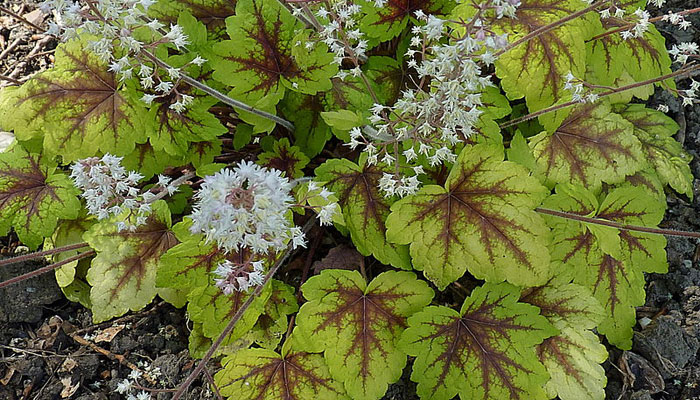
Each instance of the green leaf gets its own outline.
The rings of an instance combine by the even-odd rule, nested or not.
[[[251,330],[245,337],[263,348],[274,350],[279,344],[282,338],[288,329],[288,315],[297,312],[299,308],[295,294],[295,289],[291,286],[277,280],[271,280],[272,292],[265,305],[263,314],[258,319],[256,323]]]
[[[86,278],[92,287],[91,296],[93,319],[96,323],[124,314],[130,310],[138,311],[151,302],[157,293],[155,282],[157,270],[161,264],[161,256],[178,242],[171,228],[171,217],[166,202],[158,200],[151,205],[153,211],[145,224],[140,226],[134,232],[126,231],[118,232],[114,219],[106,220],[94,225],[89,231],[85,233],[84,238],[97,253]]]
[[[383,174],[391,171],[383,167],[362,162],[358,165],[346,159],[332,159],[327,161],[314,171],[318,179],[326,182],[326,186],[338,196],[340,206],[353,243],[357,248],[359,252],[366,256],[371,254],[381,262],[403,269],[411,270],[411,264],[408,247],[387,242],[386,237],[386,221],[393,200],[385,197],[379,192],[378,183]]]
[[[276,99],[275,103],[281,99],[286,89],[312,94],[329,89],[331,85],[330,80],[337,70],[336,66],[332,63],[333,55],[327,51],[324,45],[314,46],[313,50],[306,52],[303,59],[292,54],[292,47],[297,46],[295,38],[298,30],[304,29],[304,23],[292,16],[290,12],[278,2],[257,0],[238,0],[236,6],[236,15],[226,19],[227,31],[231,40],[220,42],[214,45],[214,50],[218,57],[211,61],[214,71],[214,78],[226,84],[234,87],[232,94],[247,99],[259,99],[268,95]]]
[[[407,197],[395,203],[387,220],[387,239],[391,242],[409,245],[414,268],[424,271],[425,275],[442,290],[450,283],[461,277],[466,270],[479,279],[496,282],[506,280],[514,284],[529,286],[545,283],[549,276],[548,231],[540,216],[534,211],[548,192],[524,167],[509,161],[503,161],[503,149],[496,145],[481,144],[463,148],[443,187],[435,185],[424,186],[417,194]]]
[[[146,109],[138,99],[136,91],[128,84],[120,86],[118,79],[108,71],[108,66],[89,51],[84,49],[83,41],[72,41],[59,45],[56,51],[55,67],[37,75],[20,87],[8,92],[12,99],[8,101],[14,111],[8,114],[9,120],[4,122],[7,129],[12,129],[19,140],[24,141],[43,137],[44,149],[62,157],[65,162],[93,156],[98,152],[125,155],[133,151],[135,144],[145,142],[151,126],[146,117]]]
[[[45,239],[53,234],[59,219],[73,219],[77,217],[81,206],[77,197],[78,192],[67,175],[56,169],[56,164],[46,156],[27,153],[20,145],[15,144],[7,151],[0,154],[0,236],[5,236],[13,227],[22,242],[31,249],[36,249]]]
[[[284,176],[288,177],[291,180],[302,177],[304,174],[302,170],[308,163],[309,159],[306,155],[302,153],[299,147],[290,145],[289,139],[283,138],[273,144],[273,151],[261,153],[258,157],[257,164],[284,172]]]
[[[44,242],[43,250],[46,250],[64,246],[83,242],[82,236],[96,221],[94,217],[88,216],[86,210],[82,209],[78,217],[72,220],[64,220],[59,223],[53,235]],[[76,260],[60,267],[55,270],[55,274],[58,285],[63,288],[71,284],[75,279],[77,264],[84,260]],[[59,253],[49,257],[52,263],[60,262],[87,250],[84,248]]]
[[[159,0],[152,5],[148,11],[148,15],[166,24],[171,23],[175,23],[181,14],[188,12],[207,27],[208,32],[212,35],[214,39],[222,39],[225,35],[225,26],[224,19],[234,14],[236,2],[228,0]]]
[[[540,360],[545,366],[551,377],[545,388],[551,398],[558,396],[562,400],[594,399],[603,400],[605,396],[606,377],[604,369],[600,364],[607,359],[608,353],[596,335],[591,330],[604,318],[604,312],[601,306],[588,290],[578,285],[568,283],[566,278],[552,278],[546,285],[525,290],[521,296],[520,301],[537,306],[541,314],[561,332],[557,335],[546,339],[538,347],[537,353]]]
[[[653,25],[649,24],[648,28],[642,36],[623,39],[620,31],[607,35],[599,35],[594,39],[587,42],[587,64],[592,72],[589,78],[591,83],[608,86],[617,86],[616,80],[625,74],[629,74],[633,81],[643,81],[671,73],[671,60],[667,51],[664,38]],[[627,26],[629,18],[622,19],[612,16],[601,20],[603,31],[611,31]],[[626,17],[638,9],[644,9],[646,5],[646,0],[623,0],[615,5],[626,11]],[[675,88],[672,79],[664,82]],[[655,85],[661,86],[661,81]],[[648,95],[640,98],[646,99]]]
[[[250,400],[275,400],[279,399],[294,400],[321,399],[326,400],[347,399],[341,384],[332,379],[329,369],[321,355],[296,350],[285,344],[282,349],[282,354],[266,349],[246,349],[238,351],[227,357],[221,362],[225,367],[214,376],[215,382],[221,389],[222,395],[231,399]]]
[[[605,319],[598,325],[598,331],[606,336],[611,343],[626,350],[631,347],[632,328],[635,323],[635,307],[644,304],[644,289],[645,281],[642,272],[664,273],[667,269],[665,249],[666,241],[663,236],[623,230],[618,231],[620,255],[616,256],[607,253],[604,241],[609,240],[609,236],[601,237],[597,231],[588,228],[593,224],[557,217],[547,217],[553,236],[552,259],[557,269],[557,274],[570,278],[576,283],[589,289],[605,309]],[[559,210],[578,215],[603,219],[619,223],[652,227],[658,225],[663,216],[664,204],[641,187],[624,187],[611,190],[599,205],[593,194],[581,187],[559,185],[556,194],[545,200],[542,207]]]
[[[411,379],[418,383],[417,392],[421,399],[450,399],[459,394],[461,399],[546,399],[543,387],[548,378],[547,372],[536,356],[534,347],[558,332],[543,316],[539,315],[536,307],[518,302],[520,293],[517,288],[508,284],[486,284],[475,289],[463,304],[460,312],[441,306],[431,306],[409,318],[409,326],[403,334],[399,345],[402,350],[415,358]]]
[[[226,259],[225,254],[218,249],[214,243],[206,243],[200,235],[186,237],[178,237],[182,243],[170,248],[163,256],[161,260],[161,266],[158,270],[156,281],[157,287],[164,287],[190,290],[200,287],[206,287],[211,281],[211,275],[218,265]]]
[[[288,91],[280,104],[281,110],[285,117],[295,125],[294,138],[294,145],[299,147],[308,157],[313,157],[317,155],[322,151],[325,144],[331,137],[331,133],[330,128],[320,116],[320,114],[324,109],[322,101],[323,95],[306,95],[296,92]]]
[[[644,167],[644,157],[641,144],[634,134],[632,125],[619,115],[611,112],[609,105],[601,102],[594,104],[587,104],[575,108],[556,130],[550,133],[546,131],[531,138],[530,144],[537,162],[547,179],[555,183],[572,183],[582,185],[595,191],[599,190],[603,182],[614,184],[623,181],[625,176],[633,174]]]
[[[320,275],[310,278],[302,287],[302,291],[308,302],[302,306],[297,317],[299,333],[306,338],[312,338],[322,347],[333,378],[344,383],[345,388],[352,399],[378,399],[383,396],[389,384],[398,380],[406,363],[406,354],[396,348],[399,336],[406,326],[406,318],[429,304],[433,296],[433,292],[424,281],[417,280],[414,273],[390,271],[382,273],[368,284],[357,271],[333,270],[323,270]]]
[[[359,113],[348,110],[340,110],[338,111],[333,111],[321,112],[321,116],[325,122],[327,124],[331,127],[343,131],[348,131],[355,127],[361,126],[364,122],[364,118]]]
[[[208,285],[195,288],[189,293],[188,313],[193,322],[202,324],[202,332],[205,337],[215,339],[219,336],[231,319],[247,300],[251,293],[237,291],[227,296],[217,287],[212,280]],[[266,285],[262,292],[253,301],[223,344],[230,344],[244,335],[254,326],[259,317],[264,311],[265,304],[271,294],[270,285]]]
[[[641,104],[629,104],[615,107],[614,110],[634,126],[634,133],[641,143],[643,152],[649,163],[656,171],[663,184],[668,184],[676,191],[686,195],[692,199],[693,195],[693,177],[689,164],[692,158],[683,148],[682,144],[677,141],[673,136],[679,128],[675,121],[661,112],[646,108]]]
[[[415,21],[415,13],[420,10],[427,15],[444,15],[450,12],[455,5],[455,2],[451,0],[396,0],[386,2],[383,6],[379,7],[375,6],[374,2],[368,1],[361,1],[362,9],[366,14],[360,22],[360,30],[368,36],[379,42],[387,41],[399,35],[407,26],[410,20]]]
[[[570,92],[564,89],[566,73],[571,72],[578,77],[583,77],[586,70],[585,40],[589,39],[600,25],[597,14],[590,12],[568,22],[559,28],[545,31],[511,49],[498,58],[495,63],[497,76],[501,79],[501,85],[510,99],[525,98],[530,112],[545,108],[571,96]],[[493,15],[487,24],[497,34],[507,33],[509,42],[514,42],[587,6],[585,2],[578,0],[522,0],[517,9],[515,18],[497,18]],[[453,11],[453,17],[469,17],[474,14],[474,6],[464,2]],[[557,113],[559,121],[567,114],[568,110]],[[551,122],[553,129],[557,124]]]

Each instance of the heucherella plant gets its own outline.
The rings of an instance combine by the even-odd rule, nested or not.
[[[186,310],[191,324],[190,353],[201,361],[172,397],[178,400],[214,357],[222,362],[213,384],[229,399],[380,399],[408,368],[421,399],[604,399],[606,346],[631,349],[636,307],[645,303],[644,273],[666,273],[665,234],[700,238],[700,234],[660,228],[668,191],[691,200],[695,195],[689,155],[673,136],[678,130],[670,103],[651,108],[642,104],[656,89],[669,91],[683,107],[697,104],[699,45],[691,42],[667,45],[653,23],[663,21],[687,30],[692,9],[655,16],[644,0],[503,0],[339,1],[215,0],[46,0],[40,8],[54,17],[46,33],[61,37],[52,68],[0,91],[0,128],[5,136],[0,154],[0,230],[39,252],[1,263],[49,255],[53,264],[1,283],[0,288],[52,269],[67,298],[89,307],[96,323],[143,308],[157,296]],[[145,400],[150,394],[132,388],[137,376],[119,383],[118,393]],[[352,245],[367,262],[350,261],[335,245]]]

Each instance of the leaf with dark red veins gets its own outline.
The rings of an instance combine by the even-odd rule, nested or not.
[[[176,23],[179,16],[186,12],[188,12],[207,27],[208,32],[215,39],[223,39],[225,36],[225,19],[230,16],[234,15],[236,2],[232,0],[159,0],[149,7],[148,15],[164,23]]]
[[[246,100],[256,100],[270,95],[275,103],[281,99],[286,89],[312,94],[329,89],[331,85],[330,80],[337,70],[336,66],[332,63],[333,55],[327,51],[325,45],[319,44],[302,56],[292,54],[294,46],[304,46],[296,43],[295,37],[305,25],[279,3],[259,0],[239,0],[236,5],[236,15],[226,19],[227,31],[231,39],[215,44],[214,50],[218,57],[211,62],[214,69],[214,78],[233,87],[232,96]]]
[[[244,339],[255,343],[261,347],[273,350],[277,348],[282,338],[289,328],[288,323],[288,315],[297,312],[299,308],[295,295],[295,288],[282,282],[274,279],[271,282],[272,289],[271,294],[265,305],[264,310],[253,327]]]
[[[420,270],[441,289],[461,277],[467,270],[477,278],[493,282],[507,281],[517,285],[530,286],[544,283],[550,277],[548,244],[549,232],[542,219],[534,210],[547,195],[548,191],[521,165],[503,159],[503,149],[497,145],[480,144],[466,147],[462,150],[448,177],[444,188],[436,185],[426,185],[417,194],[406,197],[393,204],[387,222],[387,237],[390,242],[409,245],[414,267]]]
[[[667,51],[664,38],[658,31],[653,24],[649,24],[646,31],[639,37],[622,38],[621,32],[606,35],[602,35],[587,42],[587,65],[591,68],[590,83],[608,86],[615,86],[615,81],[625,73],[630,74],[634,81],[643,81],[671,73],[671,60]],[[638,9],[644,9],[646,5],[646,0],[621,0],[615,6],[626,11],[624,20],[613,15],[608,18],[601,19],[603,32],[615,30],[628,25],[630,16]],[[674,87],[673,80],[665,81]],[[646,99],[648,95],[641,98]]]
[[[542,314],[561,332],[557,335],[546,339],[537,348],[538,357],[545,366],[551,377],[545,387],[551,399],[557,396],[562,400],[571,400],[588,399],[603,400],[605,397],[606,373],[600,364],[606,360],[608,355],[607,349],[600,342],[598,336],[591,331],[604,318],[604,312],[598,301],[592,297],[589,290],[581,286],[569,283],[567,278],[556,277],[543,286],[525,289],[521,296],[520,301],[537,306]]]
[[[379,42],[387,41],[399,35],[407,26],[409,21],[416,22],[414,19],[417,11],[422,11],[427,15],[444,15],[450,12],[456,4],[454,0],[387,0],[382,6],[378,7],[374,1],[361,1],[362,9],[366,14],[362,19],[360,23],[360,30],[368,36]]]
[[[115,220],[105,220],[93,226],[83,237],[97,253],[87,274],[87,280],[92,285],[91,294],[93,321],[99,322],[122,315],[130,310],[135,311],[140,310],[152,301],[158,291],[155,284],[156,274],[161,264],[161,256],[178,243],[174,233],[171,229],[171,217],[166,202],[158,200],[151,205],[153,212],[148,218],[146,224],[140,226],[133,232],[126,230],[118,233]]]
[[[35,76],[19,88],[7,88],[5,104],[14,110],[7,114],[2,126],[6,129],[12,129],[19,140],[25,141],[43,137],[43,148],[62,157],[64,163],[91,156],[99,152],[125,155],[133,151],[135,144],[145,142],[151,126],[147,119],[144,104],[139,101],[135,90],[128,84],[120,88],[119,79],[109,71],[106,63],[101,61],[92,53],[84,48],[84,42],[75,40],[59,45],[56,52],[56,60],[53,68]]]
[[[266,349],[245,349],[234,352],[222,361],[223,369],[214,376],[215,382],[221,390],[221,394],[227,398],[241,400],[307,400],[311,399],[326,400],[347,399],[341,383],[332,379],[330,371],[322,355],[304,352],[292,348],[287,341],[282,347],[282,354]]]
[[[156,151],[148,140],[144,143],[136,144],[134,150],[123,157],[122,164],[126,170],[139,171],[147,180],[155,175],[163,172],[167,167],[175,167],[187,164],[185,158],[173,156],[163,151]]]
[[[606,336],[611,343],[623,349],[631,348],[632,328],[635,323],[635,307],[644,304],[644,272],[664,273],[667,269],[665,249],[666,241],[664,236],[616,229],[611,227],[606,228],[609,232],[602,235],[598,225],[548,215],[547,221],[552,229],[553,239],[551,254],[557,273],[589,289],[605,309],[605,318],[598,326],[598,331]],[[557,193],[544,201],[543,207],[580,215],[608,220],[619,223],[655,227],[663,217],[664,204],[641,187],[624,187],[611,190],[600,203],[593,194],[581,187],[567,186],[557,186]],[[610,255],[610,238],[619,239],[618,254]]]
[[[613,109],[634,126],[633,132],[642,144],[642,149],[649,163],[656,171],[663,184],[668,184],[676,191],[686,195],[692,199],[693,195],[693,177],[689,164],[692,158],[683,148],[682,144],[677,141],[673,136],[679,128],[675,121],[663,113],[656,110],[646,108],[641,104],[628,104],[615,107]]]
[[[208,285],[196,287],[188,294],[188,313],[193,322],[202,324],[203,335],[208,338],[216,339],[224,329],[231,319],[247,300],[251,292],[234,291],[231,295],[226,295],[214,284],[212,275],[210,274],[211,281]],[[272,293],[268,283],[259,296],[255,298],[224,343],[231,344],[245,335],[255,324],[259,317],[264,311],[265,304]]]
[[[520,291],[515,287],[506,283],[496,284],[485,283],[482,287],[475,288],[463,304],[460,312],[443,306],[432,306],[408,318],[409,327],[403,334],[399,345],[402,350],[415,357],[411,379],[418,383],[417,392],[421,399],[450,399],[459,394],[461,399],[480,400],[520,399],[525,400],[547,399],[543,387],[548,378],[547,372],[536,356],[535,347],[558,331],[531,305],[518,302]]]
[[[316,169],[315,173],[318,179],[325,182],[325,186],[337,196],[342,210],[346,225],[350,233],[352,241],[360,253],[367,256],[371,254],[381,262],[398,268],[410,270],[411,265],[408,247],[391,243],[386,240],[386,221],[393,199],[383,196],[378,187],[379,181],[384,173],[391,173],[390,169],[374,165],[369,165],[364,156],[358,165],[346,159],[335,159],[329,160]]]
[[[257,163],[268,168],[275,169],[282,171],[286,177],[292,180],[302,177],[304,174],[302,170],[308,163],[309,159],[306,155],[302,153],[299,147],[290,145],[289,139],[283,138],[278,141],[275,141],[273,146],[272,151],[262,153],[258,157]]]
[[[539,110],[571,97],[571,92],[565,90],[566,76],[570,71],[575,77],[584,77],[586,69],[585,41],[598,31],[600,23],[595,12],[590,12],[585,15],[568,22],[561,27],[542,33],[507,51],[495,61],[497,75],[510,100],[525,97],[530,112]],[[513,42],[587,6],[585,2],[578,0],[522,0],[517,8],[515,18],[493,18],[488,27],[499,34],[508,33],[508,42]],[[472,4],[463,3],[452,12],[453,18],[469,18],[475,13]],[[568,110],[563,110],[560,115],[565,116]]]
[[[56,169],[56,164],[43,155],[27,153],[19,144],[14,144],[7,152],[0,152],[0,236],[6,235],[13,227],[21,242],[34,250],[42,243],[43,239],[50,236],[54,233],[59,219],[73,219],[77,217],[81,206],[77,196],[79,192],[66,174]]]
[[[383,396],[389,384],[398,380],[406,363],[406,354],[396,348],[399,337],[406,326],[406,318],[428,305],[432,299],[433,292],[424,281],[417,280],[414,273],[391,271],[382,273],[368,284],[358,271],[334,270],[323,270],[320,275],[311,278],[301,287],[307,302],[301,308],[297,317],[298,331],[303,338],[311,338],[322,348],[333,378],[344,383],[345,390],[354,399],[378,399]]]
[[[595,104],[588,104],[577,107],[553,133],[544,131],[530,139],[530,144],[537,162],[547,179],[554,183],[572,183],[585,186],[596,192],[604,182],[613,184],[622,182],[626,175],[631,175],[645,167],[641,143],[634,134],[632,124],[617,114],[611,112],[609,105],[600,102]]]

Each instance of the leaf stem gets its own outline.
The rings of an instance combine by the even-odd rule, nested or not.
[[[280,117],[264,111],[255,108],[243,102],[234,99],[222,93],[217,90],[194,79],[186,74],[182,73],[181,74],[180,78],[186,83],[233,107],[246,111],[277,123],[281,125],[291,132],[294,132],[295,128],[292,123]],[[142,54],[149,59],[155,64],[164,69],[171,69],[171,66],[158,58],[152,53],[146,50],[142,50]]]
[[[0,267],[16,263],[23,262],[30,260],[36,259],[50,255],[57,254],[63,252],[74,250],[82,248],[89,246],[87,242],[80,242],[82,243],[77,243],[63,246],[52,249],[36,252],[34,252],[11,258],[0,260]]]
[[[569,212],[538,207],[534,210],[540,213],[572,220],[606,226],[628,231],[642,232],[667,236],[693,238],[700,239],[700,232],[682,231],[678,230],[650,227],[640,226],[620,223],[604,219],[588,217]]]
[[[598,94],[599,98],[622,92],[651,84],[684,75],[689,75],[696,71],[700,70],[700,66],[691,64],[691,65],[677,71],[648,80],[637,82]],[[551,106],[505,122],[499,125],[499,129],[504,129],[532,119],[547,113],[552,112],[578,104],[583,104],[579,101],[571,101]]]
[[[89,251],[82,253],[76,255],[55,263],[40,268],[31,272],[12,278],[0,283],[0,289],[4,288],[13,284],[32,278],[50,271],[60,267],[71,262],[85,258],[96,254],[94,250],[89,250]]]
[[[180,400],[185,392],[206,366],[207,362],[211,359],[218,348],[232,331],[237,323],[253,302],[260,294],[264,288],[286,260],[290,256],[292,248],[291,240],[281,257],[275,263],[265,276],[262,284],[256,287],[252,293],[238,310],[221,333],[213,343],[195,368],[186,379],[178,388],[171,400]],[[307,222],[303,229],[305,233],[313,226],[314,220],[312,219]]]

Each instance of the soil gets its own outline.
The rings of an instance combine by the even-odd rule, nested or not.
[[[78,400],[114,400],[126,398],[115,389],[134,369],[144,373],[137,383],[159,390],[151,392],[152,399],[167,400],[173,395],[168,391],[183,381],[195,365],[187,350],[189,326],[185,311],[161,302],[152,304],[144,310],[98,325],[93,324],[90,311],[65,299],[51,274],[45,274],[0,291],[0,400],[43,400],[68,398]],[[700,265],[700,246],[691,240],[680,238],[668,238],[669,274],[648,274],[647,302],[637,309],[640,324],[636,325],[632,351],[626,352],[610,347],[609,359],[604,364],[608,376],[607,400],[681,400],[700,399]],[[0,12],[0,87],[25,80],[51,65],[57,42],[12,16]],[[678,101],[658,89],[648,105],[667,104],[681,127],[677,137],[694,159],[691,164],[694,175],[700,178],[700,106],[681,108]],[[700,179],[695,179],[695,198],[690,200],[669,192],[667,213],[662,227],[700,232]],[[684,32],[662,23],[659,27],[669,46],[675,43],[700,40],[700,14],[690,16],[694,26]],[[46,23],[34,12],[36,4],[31,1],[0,1],[1,6],[39,26]],[[406,372],[400,381],[390,387],[385,399],[415,399],[415,387]],[[186,399],[211,399],[217,396],[210,390],[206,377],[197,380],[187,392]],[[35,262],[0,268],[0,281],[38,268]],[[662,10],[651,11],[656,14],[700,6],[700,1],[670,0]],[[0,240],[0,258],[22,250],[15,237],[10,236]],[[297,254],[290,264],[301,264],[306,254]],[[218,369],[217,362],[212,362],[209,369],[211,375]],[[325,253],[314,257],[320,260]]]

